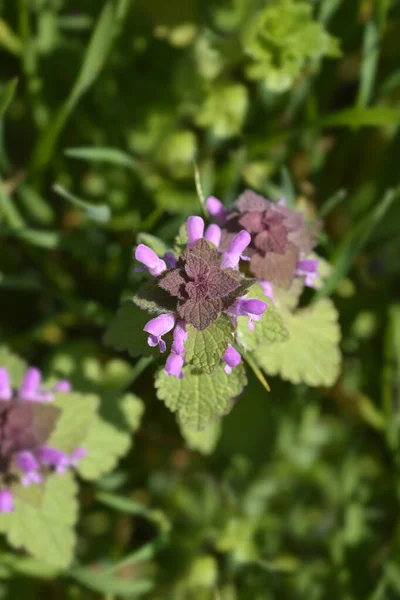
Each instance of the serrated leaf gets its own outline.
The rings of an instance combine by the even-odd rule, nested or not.
[[[96,417],[96,412],[99,402],[99,398],[94,395],[86,395],[75,393],[60,393],[55,395],[52,405],[59,408],[61,412],[55,428],[48,441],[48,445],[55,447],[66,453],[70,453],[83,444],[92,425],[93,421]]]
[[[254,321],[254,331],[248,328],[249,317],[238,317],[237,332],[237,340],[248,350],[253,350],[263,344],[272,344],[285,341],[288,337],[288,332],[283,322],[280,314],[271,300],[265,296],[262,287],[258,284],[253,286],[248,294],[247,298],[255,298],[263,301],[267,303],[267,308],[259,321]]]
[[[300,309],[292,314],[288,310],[284,315],[285,324],[289,332],[289,339],[285,342],[271,347],[267,345],[261,346],[254,352],[254,357],[261,368],[269,375],[280,375],[283,379],[296,384],[303,382],[311,386],[332,386],[337,379],[339,372],[341,357],[339,348],[340,334],[337,311],[332,301],[328,299],[323,299],[304,309]]]
[[[119,408],[122,414],[124,421],[118,423],[116,419],[111,418],[106,420],[99,416],[94,419],[84,443],[87,453],[85,457],[79,462],[77,470],[83,478],[90,480],[94,480],[113,469],[121,457],[125,455],[131,446],[132,438],[132,433],[138,429],[143,411],[143,404],[141,400],[132,394],[126,394],[119,403]]]
[[[49,564],[59,567],[66,567],[71,563],[76,539],[74,528],[78,507],[76,496],[77,492],[77,485],[71,473],[67,473],[63,475],[52,474],[46,480],[43,500],[40,508],[36,508],[19,498],[15,498],[15,511],[10,514],[0,514],[0,528],[6,535],[9,542],[13,547],[26,550],[36,558],[40,559]]]
[[[186,361],[193,364],[194,367],[206,373],[211,373],[217,364],[219,363],[227,348],[228,344],[232,342],[234,330],[231,321],[224,315],[222,315],[206,329],[201,331],[188,324],[187,329],[188,336],[186,344]]]
[[[103,342],[108,345],[119,351],[128,351],[130,355],[134,357],[139,355],[148,356],[156,355],[159,352],[147,345],[147,339],[148,335],[143,331],[144,326],[149,320],[149,314],[143,311],[131,301],[127,301],[122,304],[110,325],[103,338]]]
[[[7,369],[10,377],[11,383],[13,387],[19,387],[22,382],[26,368],[26,363],[20,358],[16,355],[9,351],[6,346],[0,346],[0,367],[3,367]]]
[[[204,455],[209,455],[213,453],[222,433],[221,421],[217,421],[202,431],[194,431],[180,424],[180,431],[188,447],[192,450],[197,451]]]
[[[242,364],[232,370],[230,375],[226,374],[222,365],[217,366],[211,375],[202,373],[188,365],[183,368],[184,378],[180,379],[171,376],[167,376],[163,370],[158,371],[155,382],[158,398],[164,401],[166,405],[172,412],[176,412],[180,423],[189,429],[197,431],[205,429],[216,420],[229,412],[232,406],[232,400],[240,394],[247,382],[244,368]]]
[[[175,298],[173,297],[166,291],[160,287],[153,281],[148,281],[143,284],[133,298],[134,304],[144,311],[146,311],[151,314],[162,314],[175,312],[177,303]],[[146,320],[149,320],[149,315]]]

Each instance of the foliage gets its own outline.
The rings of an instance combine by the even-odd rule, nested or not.
[[[61,378],[71,381],[74,391],[56,399],[61,415],[52,438],[68,452],[83,439],[88,452],[73,473],[50,475],[44,488],[18,486],[15,513],[1,515],[0,598],[88,600],[105,595],[110,598],[258,600],[293,599],[393,600],[400,596],[399,476],[400,310],[398,300],[400,210],[398,180],[399,128],[399,8],[394,0],[352,2],[344,0],[177,0],[169,4],[158,0],[84,0],[78,5],[70,0],[0,2],[0,367],[6,367],[19,387],[28,364],[41,368],[48,388]],[[180,256],[187,246],[186,216],[205,213],[203,200],[212,194],[230,208],[247,188],[276,204],[284,195],[287,207],[302,212],[305,224],[324,221],[318,237],[319,275],[311,289],[299,275],[290,291],[274,289],[267,299],[256,284],[247,295],[265,299],[269,306],[250,332],[247,316],[238,316],[235,341],[224,314],[216,331],[189,329],[183,380],[165,375],[143,329],[148,320],[172,309],[132,267],[132,249],[137,243],[148,244],[160,257],[170,249]],[[227,375],[220,357],[232,341],[244,360]],[[277,244],[292,272],[295,264],[279,224]],[[263,230],[256,252],[263,256]],[[199,176],[195,189],[194,162]]]

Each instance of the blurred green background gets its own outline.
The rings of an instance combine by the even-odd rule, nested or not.
[[[134,447],[115,472],[94,486],[83,485],[76,564],[63,573],[21,557],[17,562],[3,540],[0,546],[0,597],[32,599],[152,598],[163,600],[394,600],[400,598],[400,417],[400,305],[399,300],[400,202],[398,198],[400,138],[400,2],[393,0],[227,0],[0,0],[0,343],[48,373],[67,375],[82,392],[101,387],[104,372],[145,399],[146,413]],[[341,316],[343,364],[340,381],[331,389],[312,389],[271,379],[269,395],[254,377],[223,425],[223,434],[215,449],[211,436],[202,452],[188,449],[171,415],[153,393],[153,368],[114,354],[102,344],[101,337],[123,294],[133,291],[132,246],[150,233],[169,244],[187,215],[199,211],[194,180],[194,162],[199,168],[203,191],[230,203],[247,186],[275,200],[291,182],[299,203],[326,220],[319,250],[337,269],[334,299]]]

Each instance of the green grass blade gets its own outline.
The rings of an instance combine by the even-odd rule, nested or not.
[[[86,160],[90,162],[99,162],[135,169],[135,160],[126,153],[116,148],[106,147],[83,147],[79,148],[69,148],[64,151],[64,153],[67,157],[80,160]]]
[[[4,115],[11,103],[14,97],[18,83],[18,79],[14,78],[3,86],[0,97],[0,119],[2,119]]]
[[[76,206],[83,210],[87,217],[97,222],[102,223],[106,223],[110,220],[111,216],[111,210],[109,206],[104,204],[100,205],[92,205],[81,199],[72,194],[62,186],[59,184],[55,184],[53,187],[53,191],[61,196]]]
[[[400,187],[395,190],[389,190],[381,201],[377,203],[374,207],[347,235],[338,247],[333,257],[333,273],[326,281],[322,289],[316,294],[315,298],[320,298],[329,295],[334,292],[338,284],[348,273],[355,259],[362,250],[368,241],[373,231],[386,213],[394,201],[400,194]]]

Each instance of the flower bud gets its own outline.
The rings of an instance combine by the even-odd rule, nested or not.
[[[247,231],[243,230],[237,234],[231,242],[229,246],[227,251],[223,253],[221,261],[221,268],[237,268],[243,252],[251,242],[251,236]]]
[[[202,218],[198,216],[192,216],[187,219],[187,223],[186,225],[187,229],[188,241],[188,247],[191,248],[195,243],[197,241],[203,237],[204,227],[204,222]]]
[[[168,357],[166,362],[165,369],[165,373],[168,375],[172,375],[179,379],[183,379],[182,369],[184,362],[184,358],[180,355],[174,354],[176,353],[171,353]]]
[[[206,230],[205,235],[205,239],[210,242],[218,249],[220,244],[221,238],[221,230],[219,226],[215,224],[211,224]]]
[[[239,365],[242,359],[240,354],[233,346],[229,344],[227,349],[223,357],[223,359],[226,364],[224,369],[227,374],[231,374],[233,368]]]
[[[224,207],[221,201],[214,196],[210,196],[206,202],[206,209],[208,212],[219,225],[224,225],[226,221],[226,216],[227,212]]]

